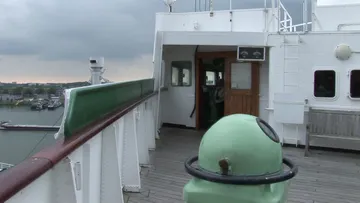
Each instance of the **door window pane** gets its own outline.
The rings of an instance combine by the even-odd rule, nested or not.
[[[330,98],[335,97],[335,87],[336,81],[335,77],[336,75],[335,71],[331,70],[316,70],[314,76],[314,96],[317,97],[321,97]]]
[[[252,74],[251,65],[250,63],[232,63],[231,66],[231,88],[234,89],[247,89],[245,90],[251,89],[251,85],[252,81],[251,79]]]
[[[212,71],[206,71],[206,85],[210,85],[212,86],[216,84],[216,73]]]
[[[179,69],[175,67],[172,67],[172,85],[174,86],[178,86],[179,84]]]
[[[172,78],[172,86],[191,86],[191,78],[192,62],[190,61],[173,61],[172,64],[172,74],[171,72]]]
[[[190,86],[191,79],[190,76],[190,69],[182,69],[183,72],[182,83],[183,86]]]

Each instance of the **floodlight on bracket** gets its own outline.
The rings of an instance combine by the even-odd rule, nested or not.
[[[166,6],[167,5],[169,9],[169,12],[172,12],[172,5],[177,1],[175,0],[163,0]]]

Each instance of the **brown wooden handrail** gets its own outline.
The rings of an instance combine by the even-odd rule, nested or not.
[[[36,154],[17,165],[5,171],[0,173],[0,203],[2,203],[6,201],[50,169],[70,154],[76,149],[98,134],[100,132],[120,118],[148,99],[157,94],[157,92],[154,92],[130,103],[124,107],[110,114],[105,117],[90,124],[86,127],[72,136],[68,139],[61,138],[54,144],[42,150]]]

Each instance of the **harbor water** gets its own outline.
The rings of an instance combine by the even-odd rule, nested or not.
[[[0,162],[12,164],[17,164],[32,155],[39,151],[45,147],[55,143],[54,135],[54,131],[47,132],[41,131],[8,131],[0,130]],[[65,108],[61,107],[54,110],[50,110],[34,111],[30,110],[30,107],[16,107],[12,108],[6,107],[0,107],[0,121],[11,121],[11,124],[22,124],[43,125],[47,125],[51,126],[55,125],[60,126],[64,109]]]

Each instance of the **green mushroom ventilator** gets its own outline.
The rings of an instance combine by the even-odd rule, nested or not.
[[[288,159],[283,157],[282,152],[282,146],[276,133],[269,124],[257,117],[243,114],[236,114],[224,117],[217,122],[206,132],[201,141],[199,149],[198,156],[190,157],[185,163],[185,168],[188,173],[194,177],[185,185],[183,197],[186,203],[282,203],[286,202],[289,185],[289,180],[297,174],[297,167]],[[284,170],[284,165],[287,165],[288,169]],[[194,162],[198,162],[195,168]]]

